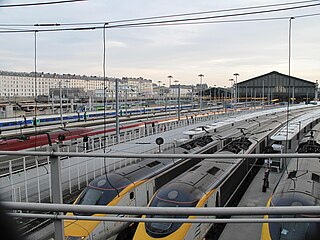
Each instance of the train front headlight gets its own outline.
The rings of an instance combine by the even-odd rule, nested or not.
[[[80,237],[76,236],[78,237],[71,236],[69,236],[64,239],[66,240],[81,240],[85,239],[85,236]]]

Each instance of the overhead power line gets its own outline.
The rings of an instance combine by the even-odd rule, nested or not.
[[[235,14],[218,15],[202,17],[194,18],[188,18],[168,20],[158,21],[144,22],[121,24],[117,24],[113,25],[108,23],[108,25],[104,28],[125,28],[136,27],[157,26],[180,25],[194,24],[217,23],[235,22],[254,21],[272,20],[289,19],[290,17],[294,17],[298,18],[316,16],[320,13],[315,13],[306,15],[302,15],[286,17],[261,18],[257,19],[240,19],[220,21],[199,21],[202,20],[206,20],[224,18],[245,16],[263,14],[291,10],[319,6],[320,3],[306,5],[284,8],[250,12],[234,13]],[[41,32],[47,32],[68,31],[91,30],[100,29],[105,27],[99,26],[87,26],[89,27],[66,28],[61,28],[39,29],[30,29],[26,30],[18,29],[10,31],[0,31],[0,33],[15,33],[32,32],[36,31]],[[59,27],[61,24],[37,24],[37,26],[46,26]]]
[[[38,6],[45,5],[62,4],[75,2],[88,1],[86,0],[66,0],[62,1],[55,1],[45,2],[29,3],[14,4],[0,5],[0,8],[6,8],[17,7],[21,7]]]
[[[157,19],[170,18],[181,17],[186,16],[201,15],[213,13],[229,12],[234,11],[246,10],[263,8],[267,8],[280,6],[295,5],[305,3],[316,2],[320,2],[319,0],[308,0],[306,1],[300,1],[275,4],[262,5],[245,7],[235,8],[225,9],[215,10],[205,11],[186,13],[177,14],[165,15],[148,17],[117,20],[112,21],[96,22],[89,22],[67,23],[62,23],[40,24],[23,24],[19,23],[7,24],[0,24],[0,26],[13,26],[20,27],[31,26],[29,27],[36,26],[44,26],[48,25],[61,26],[65,26],[98,25],[103,24],[107,22],[109,23],[107,24],[121,23],[138,21],[149,20]]]
[[[234,17],[244,16],[269,13],[277,12],[286,11],[304,8],[319,6],[320,4],[320,3],[315,3],[317,4],[312,4],[300,6],[291,7],[274,9],[258,11],[251,12],[247,12],[228,14],[224,15],[212,16],[203,17],[191,18],[168,20],[158,21],[142,23],[138,23],[111,25],[107,27],[110,28],[121,27],[128,26],[136,26],[140,25],[159,24],[170,23],[181,22],[185,22],[202,20],[213,19],[223,18]]]

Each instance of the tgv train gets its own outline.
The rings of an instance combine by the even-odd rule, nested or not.
[[[319,158],[293,158],[289,163],[286,170],[274,190],[272,195],[267,203],[267,207],[286,206],[315,206],[320,205],[320,197],[319,193],[320,185],[320,169]],[[301,240],[316,240],[320,238],[320,222],[300,223],[284,223],[264,223],[262,229],[261,240],[276,240],[280,239]],[[320,153],[320,124],[317,124],[309,134],[300,143],[297,149],[297,153]],[[311,217],[320,217],[320,216],[304,215],[288,215],[284,217],[298,218]],[[266,215],[265,218],[282,218],[278,215]]]
[[[30,117],[25,117],[25,116],[7,119],[0,119],[0,130],[7,130],[33,126],[36,124],[37,126],[53,124],[59,124],[61,121],[61,115],[42,115],[44,116]],[[104,113],[104,111],[87,112],[77,113],[71,113],[63,114],[63,122],[72,122],[92,120],[103,118],[104,116],[109,117],[115,116],[116,113],[115,110],[109,110]],[[127,114],[132,115],[147,113],[160,112],[165,110],[170,111],[176,110],[176,106],[158,106],[156,107],[132,108],[127,110]],[[192,108],[192,105],[188,104],[180,105],[180,110],[187,110]]]
[[[149,199],[146,195],[154,193],[147,188],[145,183],[151,178],[170,168],[179,163],[179,161],[157,158],[153,159],[146,159],[101,176],[93,180],[82,192],[75,201],[74,204],[85,205],[123,206],[146,206]],[[84,221],[80,220],[74,221],[66,220],[64,222],[66,240],[85,239],[95,240],[102,239],[103,240],[116,234],[128,227],[129,223],[113,222]],[[195,140],[189,141],[174,149],[176,153],[200,153],[207,150],[205,146],[215,141],[210,137],[206,136]],[[82,214],[84,213],[68,213],[68,215],[73,215]],[[94,214],[97,216],[101,216],[101,214]]]
[[[229,206],[240,190],[246,183],[250,177],[257,159],[248,159],[239,158],[235,159],[221,159],[216,160],[210,159],[205,159],[187,171],[159,189],[154,195],[148,206],[151,207],[195,207],[199,208],[206,207],[220,207]],[[146,223],[140,222],[134,236],[135,240],[159,239],[164,240],[174,239],[175,240],[185,240],[204,239],[213,224],[208,223],[200,223],[196,224],[184,223],[168,223],[150,222]],[[256,128],[255,134],[249,137],[245,135],[240,138],[232,141],[217,153],[221,154],[260,153],[264,148],[270,134],[280,127],[281,122],[272,122],[266,125]],[[142,218],[175,218],[175,216],[153,215],[149,215]],[[188,218],[181,216],[176,216],[180,218]]]
[[[81,138],[88,136],[93,129],[91,128],[77,127],[72,128],[63,128],[56,130],[50,131],[46,133],[42,133],[35,135],[28,136],[24,135],[21,135],[16,138],[10,139],[0,139],[0,151],[16,151],[48,145],[53,145],[51,144],[59,142],[61,143],[65,141]]]
[[[178,175],[188,170],[200,161],[196,159],[176,160],[156,158],[156,155],[154,159],[146,159],[102,176],[92,181],[78,197],[74,204],[88,204],[112,206],[146,206],[155,191]],[[236,124],[228,121],[223,126],[222,122],[210,138],[208,135],[195,139],[180,139],[176,141],[177,146],[173,149],[163,152],[165,153],[212,153],[220,149],[227,138],[235,135],[240,136],[240,132],[236,130],[239,125],[250,128],[256,128],[259,124],[256,122],[244,120]],[[113,236],[129,226],[130,223],[113,222],[107,222],[69,221],[65,221],[65,233],[66,239],[105,239]]]
[[[15,151],[32,148],[39,147],[56,143],[60,144],[65,143],[70,140],[73,140],[81,138],[88,138],[93,139],[101,137],[101,135],[105,133],[107,134],[114,133],[117,129],[113,126],[104,129],[103,128],[97,129],[86,127],[71,127],[61,128],[57,130],[53,130],[46,132],[40,132],[35,135],[26,135],[22,134],[9,138],[11,139],[4,138],[0,138],[0,151]],[[153,121],[137,122],[131,122],[127,124],[120,126],[120,131],[133,131],[143,127],[155,125],[160,123],[164,120],[151,120]],[[165,121],[170,121],[169,119]]]

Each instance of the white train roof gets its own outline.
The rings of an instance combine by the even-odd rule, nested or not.
[[[316,109],[313,111],[305,114],[294,119],[284,126],[278,130],[275,134],[271,136],[271,139],[275,141],[281,141],[292,140],[299,132],[300,131],[309,124],[320,117],[320,109]]]
[[[249,113],[245,112],[245,113],[233,116],[231,116],[228,118],[213,122],[213,123],[196,127],[187,131],[183,132],[183,134],[189,136],[190,138],[194,136],[197,137],[203,136],[205,134],[209,132],[211,132],[218,128],[226,125],[253,118],[264,115],[270,114],[274,114],[280,112],[286,111],[287,107],[279,107],[281,108],[277,108],[260,111]],[[290,106],[290,110],[294,110],[304,108],[314,107],[314,105],[305,105],[299,104],[301,105],[295,105],[291,107]]]

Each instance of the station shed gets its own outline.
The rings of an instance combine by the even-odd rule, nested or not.
[[[280,73],[276,71],[272,71],[272,72],[259,76],[237,83],[236,89],[238,101],[242,101],[261,100],[269,104],[273,102],[287,102],[288,100],[298,102],[308,102],[317,98],[317,83],[292,76]]]

